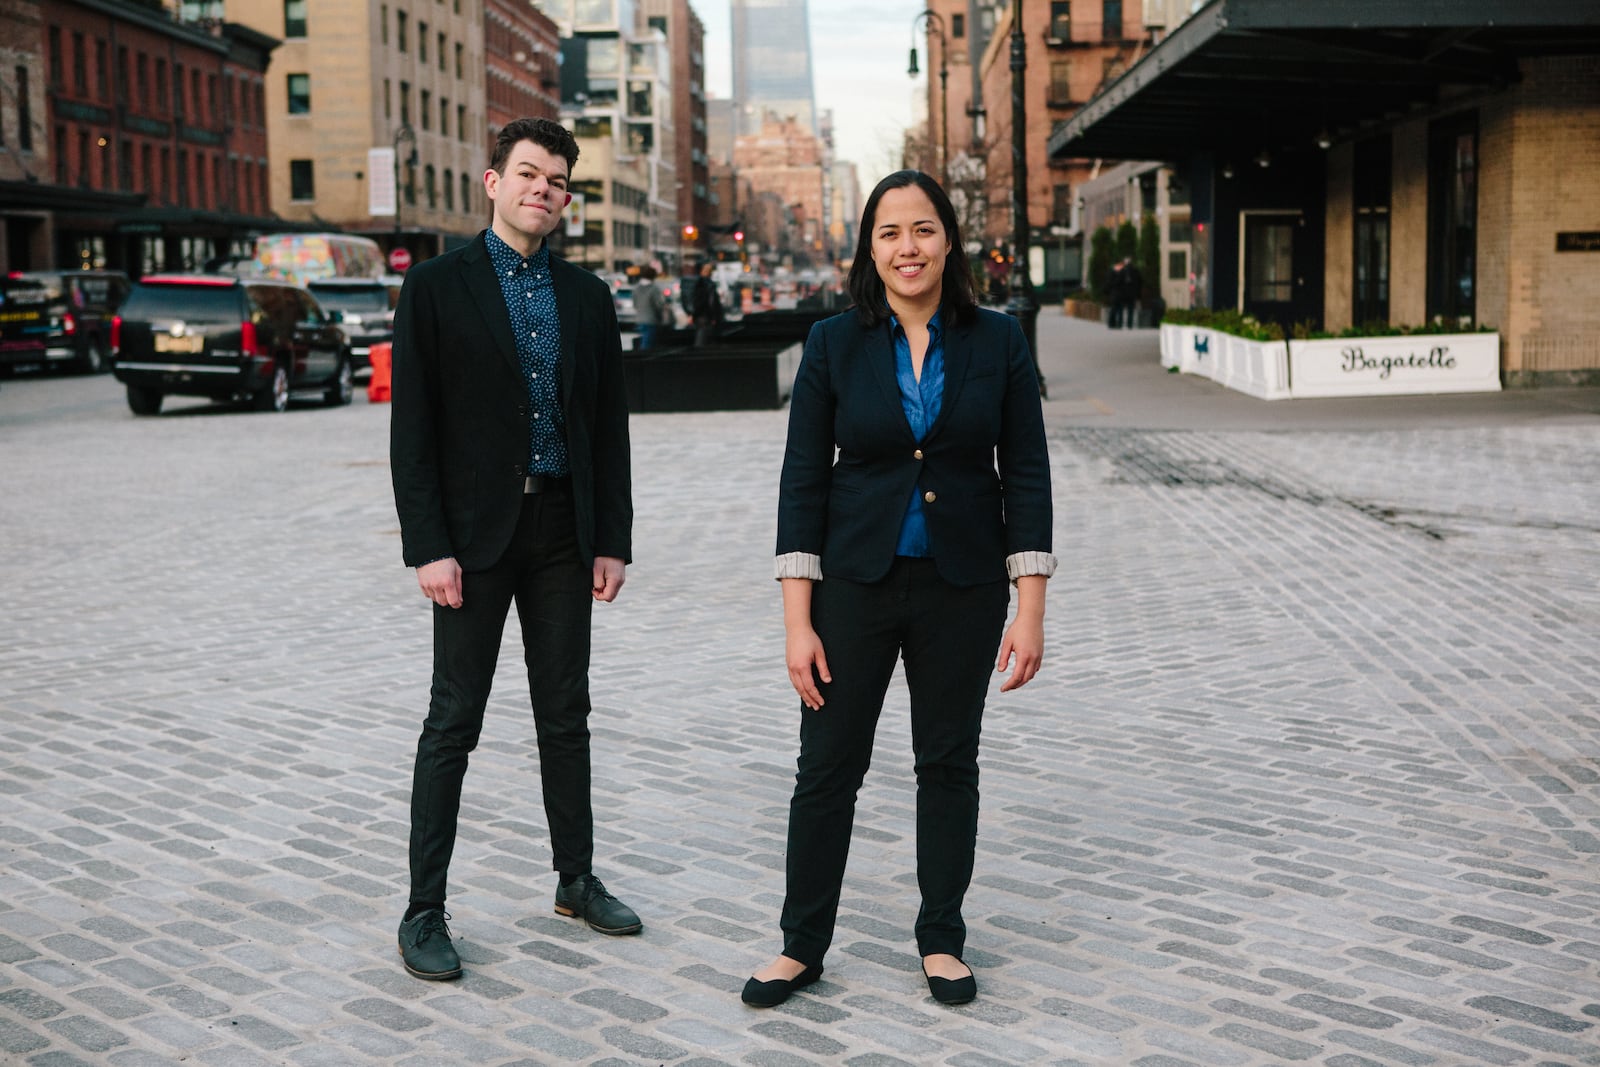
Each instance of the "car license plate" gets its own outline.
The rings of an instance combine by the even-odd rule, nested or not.
[[[203,336],[192,335],[188,336],[175,337],[165,334],[155,334],[154,339],[154,348],[156,352],[165,353],[179,353],[192,354],[202,352],[204,341]]]

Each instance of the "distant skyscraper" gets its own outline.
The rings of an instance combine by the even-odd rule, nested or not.
[[[773,112],[780,121],[791,116],[803,127],[816,133],[816,119],[808,5],[807,0],[732,0],[732,93],[738,112],[737,133],[744,134],[760,133],[764,112]]]

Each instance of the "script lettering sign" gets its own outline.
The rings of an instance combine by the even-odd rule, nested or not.
[[[1374,337],[1290,342],[1290,383],[1293,397],[1377,395],[1493,391],[1500,389],[1498,335],[1490,333]]]

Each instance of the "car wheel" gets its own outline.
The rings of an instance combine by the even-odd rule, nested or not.
[[[328,387],[324,395],[324,403],[329,407],[349,405],[352,401],[354,396],[354,372],[349,353],[341,353],[335,377]]]
[[[163,395],[160,391],[130,384],[126,388],[128,404],[133,414],[141,416],[152,416],[159,413],[163,400]]]
[[[289,386],[287,370],[282,364],[276,364],[269,384],[258,391],[254,397],[255,410],[263,412],[283,412],[287,410],[289,397]]]
[[[81,374],[99,374],[104,372],[109,368],[110,362],[109,352],[106,344],[100,337],[96,336],[89,339],[81,357],[77,362],[75,369]]]

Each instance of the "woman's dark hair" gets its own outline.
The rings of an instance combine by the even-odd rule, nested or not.
[[[883,178],[868,196],[862,215],[855,254],[846,283],[859,317],[867,326],[874,326],[889,319],[885,288],[872,259],[872,246],[876,212],[880,201],[888,191],[915,185],[927,195],[934,206],[950,246],[944,265],[940,307],[945,321],[967,321],[973,317],[978,306],[970,265],[964,250],[954,207],[941,186],[930,176],[920,171],[908,169],[895,172]]]
[[[491,157],[490,168],[503,176],[511,151],[517,143],[527,140],[566,160],[569,178],[578,158],[579,148],[572,133],[555,121],[543,118],[523,118],[512,121],[500,129]]]

